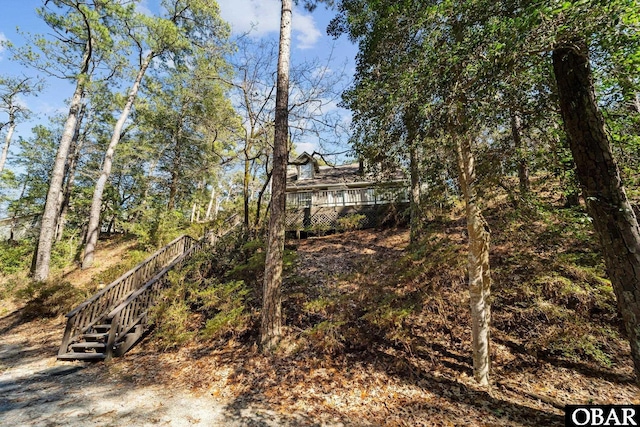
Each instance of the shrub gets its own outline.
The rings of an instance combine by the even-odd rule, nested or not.
[[[19,241],[6,241],[0,242],[0,273],[5,274],[11,274],[28,269],[33,253],[33,246],[32,242],[25,240]]]
[[[348,231],[355,230],[361,228],[364,223],[366,216],[362,214],[353,214],[338,219],[337,222],[338,228],[341,230]]]

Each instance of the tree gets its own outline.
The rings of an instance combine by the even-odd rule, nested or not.
[[[263,294],[263,303],[261,317],[260,344],[264,351],[272,351],[278,344],[282,335],[281,291],[282,277],[285,229],[286,203],[286,178],[288,159],[288,141],[289,137],[288,122],[289,67],[290,55],[292,4],[292,0],[281,0],[281,17],[277,74],[276,103],[274,131],[273,166],[270,216],[265,265],[265,272]]]
[[[7,122],[2,124],[1,129],[8,125],[5,137],[5,141],[0,158],[0,173],[3,171],[8,154],[11,142],[17,121],[28,118],[29,114],[29,110],[20,102],[19,97],[24,95],[37,94],[42,88],[42,83],[38,81],[34,82],[32,78],[26,77],[21,78],[0,78],[0,98],[2,102],[0,106],[0,111],[5,111],[7,114]]]
[[[629,341],[637,379],[640,384],[640,228],[633,210],[627,198],[618,167],[612,153],[609,135],[606,130],[604,119],[597,105],[590,65],[588,45],[584,39],[574,39],[558,45],[553,51],[554,73],[557,81],[560,106],[569,143],[588,210],[601,244],[608,274],[612,282]]]
[[[42,18],[52,29],[58,37],[52,42],[41,37],[34,40],[33,44],[40,49],[46,58],[43,62],[29,47],[26,51],[18,51],[15,56],[23,58],[23,62],[63,78],[75,81],[76,86],[69,105],[69,112],[63,130],[52,171],[45,205],[41,221],[40,233],[34,257],[33,279],[41,282],[48,278],[51,253],[58,216],[66,162],[75,131],[85,92],[92,75],[101,61],[109,56],[114,43],[108,28],[108,22],[111,17],[122,10],[119,4],[101,0],[96,0],[89,2],[70,0],[52,0],[45,3],[45,7],[38,10]],[[58,11],[50,10],[50,6],[56,7]]]
[[[374,160],[412,158],[417,133],[425,141],[453,142],[448,152],[457,159],[459,182],[465,204],[469,242],[468,259],[469,289],[471,310],[474,375],[479,384],[487,385],[489,381],[490,361],[489,341],[490,307],[489,230],[482,214],[479,196],[474,147],[477,138],[482,132],[480,116],[490,114],[480,100],[489,96],[494,85],[486,73],[487,68],[477,65],[476,56],[492,40],[484,40],[477,34],[482,28],[483,20],[493,12],[493,6],[488,4],[483,7],[457,7],[451,3],[411,2],[378,2],[363,0],[348,0],[340,3],[341,15],[332,22],[331,31],[336,34],[346,32],[359,43],[356,83],[345,97],[345,103],[354,109],[354,132],[357,146],[373,155]]]
[[[193,0],[188,1],[184,4],[178,0],[164,4],[168,14],[167,18],[150,17],[138,13],[133,21],[144,23],[143,33],[138,35],[138,29],[130,27],[129,21],[123,22],[138,49],[138,67],[135,79],[127,96],[126,102],[114,127],[112,136],[104,157],[101,173],[96,183],[91,207],[82,267],[87,268],[92,265],[100,228],[100,214],[102,206],[102,196],[111,171],[115,150],[120,140],[123,127],[132,109],[145,73],[154,58],[173,53],[177,68],[181,66],[179,61],[189,62],[188,55],[197,55],[198,43],[203,37],[214,36],[216,41],[225,39],[227,30],[219,19],[217,4]]]

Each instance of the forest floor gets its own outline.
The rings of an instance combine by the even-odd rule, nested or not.
[[[196,340],[174,351],[164,351],[149,337],[124,357],[105,364],[54,361],[63,329],[63,316],[28,321],[21,314],[21,305],[0,319],[0,425],[43,426],[125,425],[280,426],[564,426],[563,406],[567,404],[601,403],[640,404],[640,392],[634,382],[627,344],[603,322],[617,324],[609,309],[611,293],[590,268],[569,267],[561,260],[576,262],[574,251],[521,238],[495,239],[494,276],[493,384],[488,388],[479,387],[472,378],[468,298],[464,281],[464,223],[458,219],[440,224],[423,245],[423,251],[408,251],[408,233],[405,229],[363,230],[287,242],[297,253],[296,266],[285,281],[284,298],[288,340],[276,356],[260,355],[253,339],[237,335],[216,341]],[[526,236],[550,234],[551,220],[526,225],[538,229]],[[579,281],[602,291],[589,296],[574,288]],[[495,218],[491,227],[502,226],[506,236],[510,231]],[[581,261],[588,258],[582,245],[577,251]],[[575,311],[558,313],[557,303]],[[583,343],[576,347],[563,333]],[[580,324],[578,314],[589,318]],[[577,326],[570,330],[563,320]]]

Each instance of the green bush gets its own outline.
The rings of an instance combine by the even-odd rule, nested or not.
[[[353,214],[338,219],[337,222],[338,228],[341,230],[348,231],[355,230],[361,228],[364,223],[366,216],[362,214]]]
[[[33,246],[32,242],[25,240],[16,242],[14,241],[6,241],[0,242],[0,273],[5,274],[11,274],[28,269],[30,264],[33,252]]]
[[[151,210],[143,217],[134,222],[123,224],[124,229],[135,236],[140,246],[147,250],[158,249],[175,238],[184,233],[189,224],[182,213],[178,211],[168,211],[167,210]]]

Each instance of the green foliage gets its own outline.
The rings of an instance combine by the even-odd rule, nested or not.
[[[76,236],[68,239],[64,239],[54,244],[51,254],[51,264],[53,267],[62,268],[73,264],[80,250],[82,243],[81,239]]]
[[[140,246],[146,250],[158,249],[180,235],[184,234],[188,223],[182,212],[162,210],[158,212],[151,212],[142,220],[123,224],[125,230],[135,236]]]
[[[366,216],[362,214],[353,214],[343,217],[339,218],[337,221],[338,228],[342,230],[347,231],[355,230],[360,228],[364,222]]]
[[[206,321],[205,326],[201,333],[204,339],[214,339],[223,337],[229,334],[237,335],[246,331],[250,325],[250,313],[247,306],[247,300],[250,296],[251,290],[247,287],[243,281],[233,281],[225,283],[213,284],[197,293],[201,301],[204,309],[215,314]]]
[[[6,241],[0,242],[0,273],[5,274],[5,275],[27,270],[29,267],[33,251],[33,243],[27,240],[22,240],[17,242],[13,241]]]
[[[344,350],[345,346],[345,338],[343,335],[342,329],[347,322],[341,321],[335,321],[325,320],[304,331],[303,335],[315,351],[327,354],[335,354]]]
[[[175,348],[191,340],[197,339],[210,341],[241,335],[246,333],[254,328],[257,320],[256,311],[259,298],[256,284],[259,265],[264,269],[264,256],[259,256],[262,243],[258,241],[252,241],[242,246],[234,245],[226,250],[224,242],[218,245],[219,250],[214,254],[203,252],[194,257],[181,271],[169,274],[172,286],[166,290],[161,304],[153,308],[151,315],[156,324],[156,334],[162,348]],[[251,280],[248,283],[238,277],[246,277]],[[232,264],[237,264],[235,269],[229,271]]]

